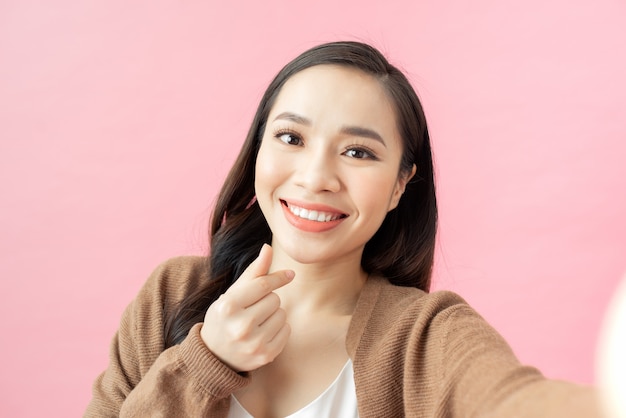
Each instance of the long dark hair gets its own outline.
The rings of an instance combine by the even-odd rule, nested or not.
[[[264,93],[240,153],[225,181],[212,214],[210,229],[210,255],[207,259],[207,281],[183,300],[175,310],[165,313],[164,323],[166,347],[181,343],[195,323],[202,322],[207,309],[242,273],[258,254],[263,244],[271,242],[271,231],[255,199],[254,178],[256,159],[269,113],[284,83],[293,75],[309,67],[327,64],[340,65],[358,69],[376,78],[384,88],[395,107],[398,129],[404,145],[400,173],[409,173],[415,163],[416,173],[407,185],[397,207],[388,213],[380,228],[365,246],[362,258],[362,268],[369,273],[382,275],[395,285],[415,287],[428,292],[430,285],[437,225],[437,211],[430,141],[423,109],[417,95],[402,72],[388,62],[380,52],[369,45],[357,42],[333,42],[309,49],[289,63],[277,74]]]

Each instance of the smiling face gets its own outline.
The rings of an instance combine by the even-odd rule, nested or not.
[[[396,206],[412,173],[399,173],[402,150],[402,141],[396,127],[396,119],[392,104],[380,83],[371,76],[353,68],[329,65],[321,65],[306,69],[294,75],[283,86],[269,115],[257,159],[255,174],[255,185],[257,200],[273,234],[272,244],[275,250],[300,263],[360,262],[364,246],[379,228],[387,213]]]

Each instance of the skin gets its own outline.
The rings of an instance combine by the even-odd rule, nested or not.
[[[259,256],[229,290],[208,309],[204,321],[215,326],[203,328],[201,334],[208,348],[220,359],[236,371],[253,371],[250,385],[235,394],[239,402],[255,417],[286,416],[307,405],[329,386],[349,359],[345,347],[346,334],[356,302],[368,275],[360,268],[364,246],[377,230],[388,212],[396,207],[408,181],[414,173],[399,172],[402,149],[402,141],[397,130],[393,106],[379,82],[361,71],[345,67],[322,65],[303,70],[292,77],[285,83],[269,115],[257,160],[255,188],[258,202],[273,233],[272,246],[264,246]],[[330,223],[301,219],[289,210],[296,206],[321,212]]]

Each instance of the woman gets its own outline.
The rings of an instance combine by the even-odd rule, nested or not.
[[[211,220],[211,256],[175,258],[158,267],[126,312],[111,347],[111,365],[97,380],[87,416],[203,416],[228,417],[328,416],[349,417],[598,416],[594,391],[566,383],[545,380],[536,369],[520,365],[503,339],[459,297],[449,292],[428,293],[434,252],[437,212],[429,136],[420,102],[406,78],[373,47],[352,41],[320,45],[300,55],[280,71],[263,96],[243,148],[223,187]]]

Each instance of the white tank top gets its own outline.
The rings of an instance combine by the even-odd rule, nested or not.
[[[358,418],[356,391],[354,382],[352,362],[349,359],[340,373],[331,385],[320,395],[314,400],[306,406],[285,418],[316,418],[327,417]],[[243,407],[237,400],[234,395],[231,395],[228,418],[254,418]]]

